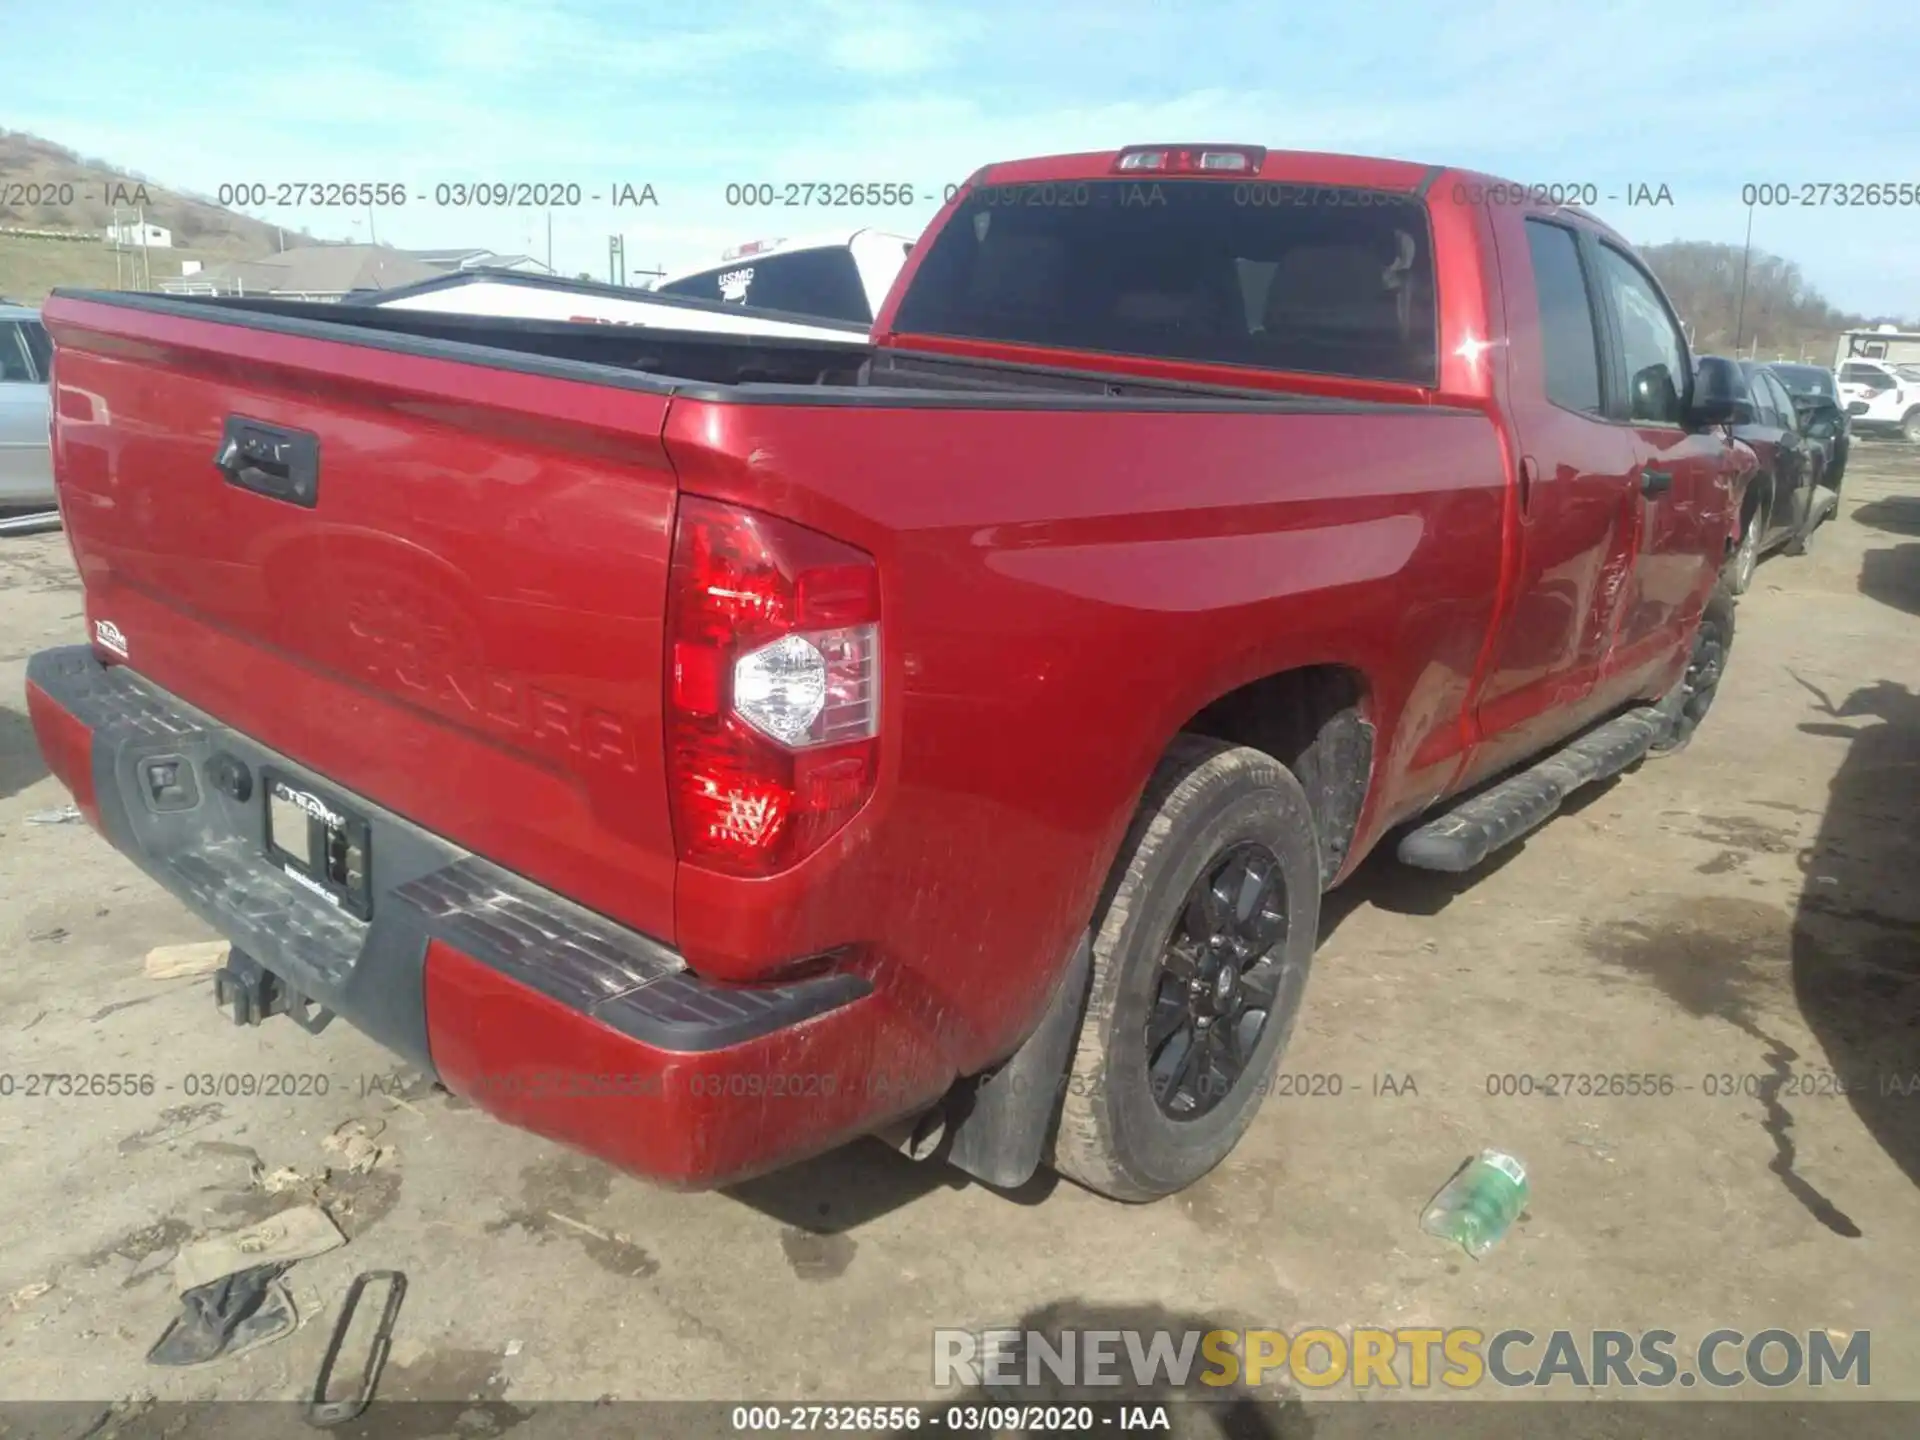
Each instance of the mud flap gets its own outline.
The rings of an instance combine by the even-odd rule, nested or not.
[[[1090,932],[1082,932],[1040,1026],[999,1069],[963,1087],[954,1097],[947,1162],[986,1184],[1008,1189],[1024,1184],[1038,1171],[1060,1106],[1061,1094],[1086,999],[1090,973]]]

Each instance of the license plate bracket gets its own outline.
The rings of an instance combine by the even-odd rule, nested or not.
[[[371,838],[369,822],[329,795],[270,768],[262,771],[263,836],[266,852],[289,876],[330,903],[363,921],[371,919]]]

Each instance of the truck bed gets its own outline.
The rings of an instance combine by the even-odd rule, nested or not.
[[[160,314],[219,321],[285,334],[331,339],[528,373],[562,376],[705,399],[788,403],[1039,404],[1162,401],[1179,408],[1256,408],[1285,411],[1368,412],[1406,408],[1395,403],[1278,392],[1270,386],[1139,379],[1091,369],[941,356],[881,347],[856,339],[832,342],[765,337],[738,339],[693,330],[635,329],[554,321],[244,297],[159,297],[125,292],[60,290],[58,295]],[[794,393],[797,388],[870,391],[859,396]]]

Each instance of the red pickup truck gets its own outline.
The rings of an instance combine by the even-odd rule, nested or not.
[[[1594,219],[1469,173],[1395,161],[1222,146],[1149,146],[996,165],[977,173],[917,245],[865,344],[733,337],[287,302],[58,291],[44,309],[55,342],[53,443],[60,505],[84,586],[91,643],[34,656],[26,696],[46,760],[104,836],[235,943],[215,995],[243,1023],[283,1012],[313,1030],[340,1015],[496,1115],[667,1183],[716,1186],[876,1132],[1006,1186],[1047,1164],[1109,1196],[1142,1201],[1180,1189],[1220,1161],[1250,1122],[1300,1008],[1322,896],[1389,834],[1403,863],[1463,871],[1548,818],[1571,789],[1683,743],[1710,703],[1732,633],[1732,600],[1718,582],[1745,474],[1723,376],[1694,368],[1667,299],[1624,241]]]

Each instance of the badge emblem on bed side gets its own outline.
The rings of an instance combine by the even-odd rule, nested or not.
[[[101,647],[122,658],[127,658],[129,653],[126,638],[115,623],[105,619],[94,622],[94,639]]]

